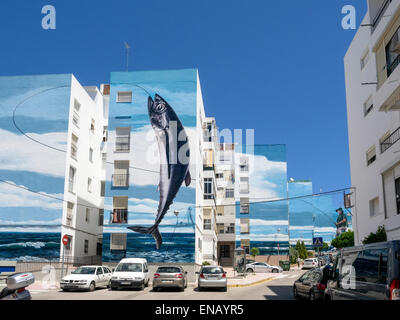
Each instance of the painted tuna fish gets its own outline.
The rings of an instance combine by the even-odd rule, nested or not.
[[[188,139],[184,128],[180,120],[170,105],[160,96],[156,94],[154,102],[149,95],[148,102],[148,111],[151,123],[157,139],[160,157],[160,180],[159,184],[160,200],[154,225],[150,227],[135,226],[127,227],[133,231],[144,234],[151,234],[154,238],[156,242],[156,248],[159,249],[162,243],[162,237],[159,231],[158,227],[173,201],[181,186],[184,180],[186,186],[190,186],[191,180],[189,169],[189,161],[190,153]],[[180,161],[182,157],[186,161]],[[184,156],[181,152],[185,152]]]

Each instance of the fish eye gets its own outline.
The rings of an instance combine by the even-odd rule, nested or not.
[[[158,104],[156,107],[156,111],[160,112],[164,111],[165,107],[165,105],[163,104]]]

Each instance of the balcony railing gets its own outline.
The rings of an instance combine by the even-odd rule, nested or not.
[[[115,187],[128,187],[129,185],[129,174],[113,174],[112,177],[112,186]]]
[[[380,146],[381,148],[381,153],[383,153],[387,150],[395,143],[399,140],[400,140],[400,127],[399,127],[389,136],[381,142]]]
[[[116,140],[115,151],[120,152],[126,152],[130,151],[130,137],[128,136],[122,136],[120,137],[116,137]]]

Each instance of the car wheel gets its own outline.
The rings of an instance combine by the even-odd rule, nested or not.
[[[272,273],[278,273],[278,269],[274,269],[273,268]]]
[[[153,287],[153,292],[156,292],[160,290],[156,287]]]
[[[199,292],[203,291],[203,288],[199,286],[198,285],[198,290]]]
[[[249,268],[245,271],[248,273],[250,273],[254,272],[253,269]]]
[[[65,292],[69,292],[71,290],[64,288],[62,290]]]
[[[309,300],[312,300],[310,301],[315,300],[315,293],[312,289],[309,294]]]
[[[89,286],[89,291],[91,291],[91,292],[95,290],[96,286],[95,287],[95,282],[91,282]]]

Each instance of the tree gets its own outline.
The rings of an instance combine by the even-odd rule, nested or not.
[[[252,247],[254,248],[251,248],[250,252],[251,256],[255,257],[254,258],[255,261],[256,256],[260,254],[259,248]]]
[[[371,243],[382,242],[387,241],[387,237],[385,227],[383,226],[378,226],[377,232],[376,233],[372,233],[372,232],[363,240],[363,244],[367,244]]]
[[[208,266],[211,264],[209,263],[211,262],[205,261],[201,264],[204,266]]]
[[[292,264],[296,264],[297,262],[297,260],[299,256],[298,251],[293,247],[289,247],[289,253],[290,263]]]
[[[296,244],[295,248],[298,253],[298,257],[300,257],[302,259],[306,259],[308,256],[306,247],[304,242],[303,241],[301,242],[298,240]]]
[[[323,242],[322,249],[321,247],[322,251],[327,251],[329,249],[329,245],[325,242]]]
[[[348,232],[344,232],[339,236],[332,240],[331,245],[335,247],[336,248],[341,249],[341,248],[354,246],[354,232],[352,231],[346,231]]]

